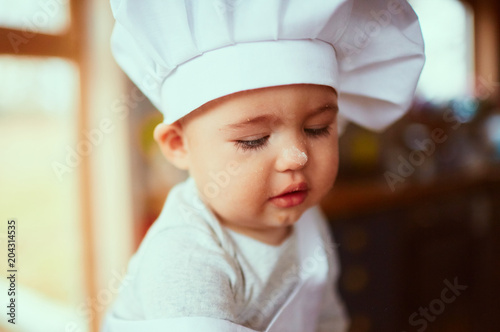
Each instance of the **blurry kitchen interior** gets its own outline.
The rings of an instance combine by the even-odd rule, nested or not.
[[[500,207],[500,3],[494,0],[411,0],[420,19],[426,45],[427,59],[414,102],[408,114],[381,134],[348,123],[340,140],[340,169],[335,187],[321,205],[329,219],[342,267],[339,287],[352,321],[351,332],[409,331],[470,332],[500,331]],[[109,38],[113,23],[107,1],[26,0],[17,2],[0,1],[0,35],[0,209],[3,218],[16,218],[19,223],[20,291],[21,315],[15,328],[0,319],[0,331],[97,331],[102,316],[116,294],[128,260],[159,213],[170,188],[188,175],[165,162],[153,140],[153,129],[163,118],[116,66],[109,51]]]

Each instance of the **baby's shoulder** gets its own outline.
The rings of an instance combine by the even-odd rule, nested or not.
[[[136,268],[135,291],[149,318],[192,316],[202,316],[233,320],[237,316],[233,313],[241,296],[238,292],[242,283],[242,275],[237,261],[231,252],[223,243],[217,234],[217,230],[213,228],[203,215],[195,210],[182,210],[181,206],[177,205],[172,213],[163,213],[155,227],[147,235],[141,245],[136,257]],[[193,304],[188,307],[186,303]]]
[[[138,253],[142,256],[157,256],[160,260],[168,259],[169,262],[173,263],[184,256],[205,255],[210,252],[225,256],[227,251],[217,233],[203,217],[197,214],[186,212],[171,214],[165,214],[153,225],[141,244]]]
[[[189,245],[193,245],[197,247],[204,246],[211,247],[213,246],[224,247],[223,239],[221,239],[220,225],[212,220],[206,208],[191,201],[187,201],[177,195],[169,197],[162,212],[156,221],[155,221],[146,235],[141,246],[146,247],[151,246],[151,242],[166,248],[179,246],[184,247]]]
[[[222,265],[221,261],[230,266],[236,265],[234,249],[222,227],[193,191],[192,184],[183,183],[172,190],[160,215],[147,233],[139,248],[137,255],[142,265],[148,265],[152,268],[167,265],[171,267],[179,268],[186,261],[205,265],[211,263]]]
[[[193,178],[188,178],[187,180],[175,186],[169,194],[165,204],[159,217],[155,223],[154,227],[160,229],[177,229],[177,231],[188,230],[202,234],[209,234],[215,239],[220,236],[219,231],[221,226],[200,198]]]
[[[145,318],[151,319],[194,316],[211,317],[234,321],[240,309],[243,279],[238,263],[231,251],[221,238],[217,226],[204,206],[200,206],[185,189],[171,192],[160,215],[150,228],[129,265],[130,282],[127,286],[129,297],[123,297],[129,302],[138,303]]]
[[[200,232],[195,235],[190,227],[175,227],[166,229],[154,234],[148,241],[142,243],[141,249],[134,257],[135,264],[130,265],[130,277],[118,301],[117,307],[121,315],[127,316],[131,312],[137,312],[140,319],[156,319],[193,316],[214,318],[235,321],[240,311],[240,293],[242,278],[235,266],[231,257],[208,236]]]

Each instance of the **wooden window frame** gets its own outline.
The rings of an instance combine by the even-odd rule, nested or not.
[[[89,1],[70,0],[70,25],[65,33],[52,35],[19,29],[0,27],[0,55],[50,57],[57,57],[74,62],[79,69],[80,87],[80,106],[77,110],[76,123],[77,141],[85,140],[84,131],[89,120],[86,84],[89,78],[86,71],[87,61],[85,51],[88,41],[87,30],[89,32],[87,15],[89,11]],[[89,158],[83,158],[79,168],[79,195],[83,249],[84,277],[87,297],[93,297],[97,294],[96,277],[96,258],[94,253],[95,241],[93,234],[91,210],[91,190],[90,186],[91,170]],[[90,331],[99,331],[99,319],[90,319]],[[92,312],[96,311],[95,304],[92,302]]]

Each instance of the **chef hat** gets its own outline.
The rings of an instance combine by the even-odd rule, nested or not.
[[[367,128],[381,130],[401,116],[409,108],[424,61],[423,41],[417,17],[406,0],[139,0],[110,0],[116,22],[111,40],[113,53],[118,63],[133,81],[163,114],[166,123],[172,123],[211,100],[240,91],[289,84],[316,84],[330,86],[337,90],[339,108],[342,116]]]

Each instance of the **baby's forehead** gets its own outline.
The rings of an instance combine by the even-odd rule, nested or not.
[[[325,111],[330,111],[335,114],[338,110],[336,92],[330,87],[301,84],[297,85],[276,86],[243,91],[218,98],[207,103],[187,115],[186,118],[198,118],[209,126],[223,130],[235,130],[257,124],[270,125],[276,125],[287,121],[312,117]]]

